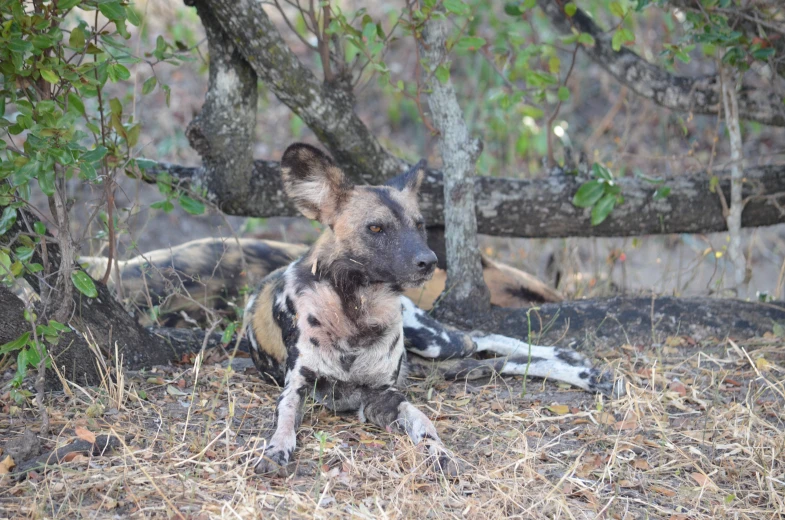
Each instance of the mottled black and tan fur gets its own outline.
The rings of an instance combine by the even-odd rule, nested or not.
[[[260,371],[283,387],[276,411],[276,429],[256,467],[257,472],[275,471],[288,463],[296,444],[296,432],[307,395],[335,411],[357,411],[361,420],[405,431],[415,443],[425,443],[431,455],[451,474],[457,467],[440,441],[432,422],[401,393],[408,365],[407,350],[416,357],[454,361],[445,371],[453,377],[470,377],[480,372],[523,374],[564,380],[588,390],[611,392],[613,381],[593,368],[586,358],[572,350],[532,346],[511,338],[480,333],[465,334],[439,324],[402,295],[405,289],[421,285],[432,276],[437,258],[427,246],[424,223],[418,208],[417,195],[423,176],[424,162],[383,186],[352,186],[329,157],[311,145],[295,144],[287,148],[281,163],[285,191],[306,217],[319,220],[328,228],[306,255],[267,276],[246,307],[247,332],[252,344],[251,356]],[[495,352],[504,358],[478,360],[468,357],[479,351]]]

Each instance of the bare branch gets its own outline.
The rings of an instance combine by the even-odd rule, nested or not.
[[[567,17],[558,3],[550,0],[538,0],[538,4],[550,19],[555,28],[564,34],[572,34],[573,27],[594,37],[595,43],[594,47],[583,47],[587,56],[623,84],[627,86],[637,94],[669,109],[702,114],[721,114],[721,83],[718,74],[694,78],[674,75],[648,62],[630,49],[623,47],[618,51],[614,51],[611,44],[612,34],[603,32],[591,18],[579,8],[573,17]],[[775,126],[785,126],[785,105],[781,96],[772,91],[744,84],[738,94],[738,101],[740,118]]]

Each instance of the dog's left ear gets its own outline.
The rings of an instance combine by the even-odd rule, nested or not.
[[[418,193],[425,175],[425,171],[427,166],[427,161],[423,158],[406,172],[395,177],[387,181],[385,185],[393,187],[402,192],[407,192],[416,197]]]

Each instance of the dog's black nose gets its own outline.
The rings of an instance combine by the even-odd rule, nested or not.
[[[433,271],[437,262],[437,257],[433,251],[428,250],[428,251],[420,253],[416,255],[414,260],[417,267],[421,272],[426,273]]]

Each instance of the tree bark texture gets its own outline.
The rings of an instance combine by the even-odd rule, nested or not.
[[[628,177],[617,179],[626,202],[615,208],[607,220],[598,226],[591,226],[589,210],[575,207],[570,202],[580,185],[588,179],[567,175],[554,175],[538,179],[523,179],[476,177],[474,184],[478,232],[486,235],[538,238],[551,238],[577,236],[635,236],[655,234],[723,232],[728,230],[719,196],[710,190],[710,176],[703,171],[694,174],[662,177],[663,184],[672,188],[668,198],[655,201],[653,196],[658,186],[639,178]],[[742,215],[742,227],[768,226],[785,222],[785,212],[778,202],[785,198],[785,164],[745,169],[743,197],[747,200]],[[233,207],[232,215],[257,217],[296,216],[300,213],[290,203],[284,195],[278,162],[256,160],[244,201]],[[429,226],[443,226],[444,192],[442,172],[429,169],[420,192],[420,207]],[[155,182],[158,172],[165,171],[175,179],[187,183],[202,170],[160,163],[158,168],[148,170],[143,178],[148,182]],[[719,186],[727,200],[730,196],[730,171],[713,172],[720,179]]]
[[[618,51],[613,50],[611,41],[613,33],[604,31],[580,8],[570,18],[563,11],[563,3],[550,0],[538,0],[538,4],[548,17],[555,28],[564,35],[572,35],[573,27],[581,32],[590,34],[596,40],[593,47],[583,46],[586,55],[621,83],[627,86],[639,95],[669,109],[700,114],[720,114],[722,110],[721,82],[719,74],[697,77],[676,76],[650,63],[628,48],[623,47]],[[775,91],[744,84],[738,95],[739,114],[741,118],[775,126],[785,126],[785,106],[782,96]]]
[[[195,0],[196,7],[206,31],[209,49],[209,87],[201,113],[192,120],[186,131],[191,146],[201,155],[204,169],[201,179],[219,207],[225,211],[231,211],[233,205],[244,198],[252,173],[257,104],[257,75],[237,50],[225,33],[204,0]]]
[[[436,313],[445,318],[443,311],[475,313],[487,309],[490,304],[490,294],[483,278],[480,254],[477,239],[477,220],[475,214],[474,185],[474,173],[476,161],[483,147],[478,140],[471,138],[451,80],[441,82],[435,76],[434,70],[440,65],[450,67],[445,46],[447,35],[447,22],[442,11],[441,16],[434,16],[426,21],[422,30],[421,53],[429,87],[428,102],[434,125],[440,133],[440,150],[444,167],[443,174],[444,219],[447,272],[446,288]]]
[[[309,69],[304,66],[283,40],[279,32],[262,7],[262,3],[248,0],[198,0],[197,6],[201,15],[209,9],[246,61],[277,97],[307,124],[320,140],[328,147],[334,158],[356,182],[375,184],[404,171],[405,164],[382,147],[355,113],[353,95],[338,82],[333,84],[320,82]]]
[[[729,136],[731,151],[731,188],[730,205],[726,220],[729,233],[728,255],[733,267],[733,287],[740,287],[746,279],[746,262],[741,242],[741,217],[743,206],[742,198],[743,152],[743,147],[737,96],[737,72],[729,68],[723,71],[722,93],[725,121]]]

